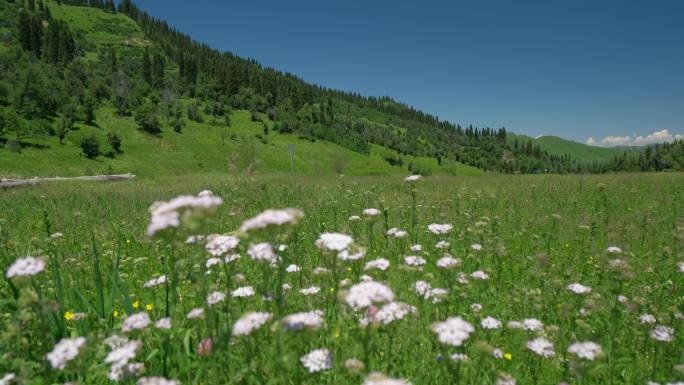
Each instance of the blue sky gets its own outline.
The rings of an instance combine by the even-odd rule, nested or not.
[[[671,134],[684,134],[684,1],[673,0],[643,1],[610,0],[542,1],[483,0],[479,1],[289,0],[212,1],[208,0],[137,0],[139,6],[195,38],[216,48],[256,59],[263,64],[293,73],[306,80],[330,87],[359,92],[365,95],[388,95],[428,112],[457,123],[496,127],[504,126],[515,132],[531,135],[556,135],[583,142],[592,136],[599,145],[604,137],[633,138],[664,130]]]

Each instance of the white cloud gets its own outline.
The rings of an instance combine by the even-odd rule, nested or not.
[[[684,135],[680,134],[672,134],[666,129],[657,131],[645,136],[609,136],[597,141],[593,137],[589,137],[585,143],[591,146],[611,147],[622,146],[641,146],[658,143],[671,142],[675,140],[684,140]]]

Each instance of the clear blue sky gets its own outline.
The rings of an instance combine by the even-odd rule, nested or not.
[[[684,1],[674,0],[615,1],[601,0],[562,1],[486,0],[479,1],[321,0],[137,0],[139,6],[195,38],[213,47],[256,59],[263,64],[296,74],[306,80],[330,87],[379,96],[386,95],[457,123],[496,127],[504,126],[513,131],[530,135],[557,135],[583,142],[590,136],[645,135],[665,128],[674,134],[684,134]]]

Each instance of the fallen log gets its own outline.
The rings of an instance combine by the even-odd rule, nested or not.
[[[5,189],[26,186],[33,186],[43,182],[66,181],[83,181],[106,182],[116,181],[133,180],[136,176],[133,174],[127,173],[129,174],[111,175],[83,176],[75,177],[58,177],[42,178],[36,177],[29,179],[12,179],[8,178],[4,179],[0,179],[0,188]]]

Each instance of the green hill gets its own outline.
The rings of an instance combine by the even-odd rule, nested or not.
[[[621,150],[595,148],[553,137],[531,139],[528,146],[515,146],[515,138],[529,139],[506,132],[505,128],[464,127],[418,110],[387,97],[369,97],[308,83],[292,74],[284,73],[230,53],[214,50],[140,10],[129,0],[123,0],[117,8],[110,0],[13,0],[0,2],[0,176],[69,175],[130,172],[145,176],[207,172],[283,172],[292,171],[314,175],[342,173],[355,175],[408,174],[474,175],[490,171],[501,173],[562,173],[678,169],[684,167],[679,147],[655,148],[649,155],[612,160]],[[294,145],[294,157],[290,159],[289,146]]]
[[[542,149],[551,154],[558,155],[568,155],[574,159],[585,162],[610,162],[615,156],[619,156],[626,152],[629,155],[638,155],[639,150],[635,149],[621,149],[592,146],[565,139],[555,136],[543,136],[534,138],[524,135],[508,134],[508,142],[513,144],[516,139],[521,143],[531,140],[534,145],[538,145]]]

